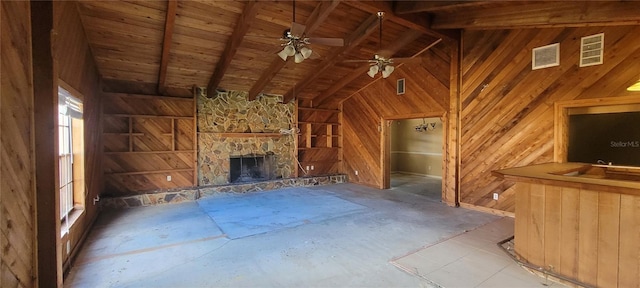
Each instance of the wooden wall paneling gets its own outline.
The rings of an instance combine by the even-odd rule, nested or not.
[[[380,163],[382,163],[380,166],[380,175],[382,175],[381,189],[389,189],[391,184],[390,176],[390,172],[391,168],[389,167],[390,163],[391,145],[390,132],[390,128],[391,120],[381,119],[380,122],[381,137],[380,142]]]
[[[378,174],[380,164],[379,162],[380,152],[379,147],[380,139],[380,135],[378,131],[379,116],[363,98],[359,97],[354,97],[349,100],[348,104],[343,106],[345,115],[343,125],[344,136],[346,140],[343,148],[345,159],[345,172],[348,176],[351,182],[363,184],[375,187],[380,187],[382,175]],[[358,171],[358,175],[355,175],[355,171]]]
[[[448,44],[451,50],[449,68],[450,72],[449,79],[449,100],[447,111],[442,118],[442,122],[446,125],[444,131],[444,140],[445,144],[442,167],[444,168],[443,175],[442,201],[448,205],[454,206],[459,204],[459,187],[458,187],[460,176],[460,134],[459,130],[460,124],[460,94],[462,67],[461,65],[463,41],[464,37],[461,37],[459,43],[454,42]]]
[[[538,266],[545,267],[545,253],[544,233],[546,228],[544,220],[545,218],[545,196],[546,192],[545,185],[541,184],[531,184],[529,191],[529,219],[528,227],[535,227],[535,229],[528,229],[528,259],[530,263]]]
[[[505,192],[513,185],[488,175],[492,170],[552,161],[560,156],[554,150],[553,117],[553,102],[578,99],[628,95],[623,84],[634,82],[640,76],[637,68],[637,61],[628,61],[638,54],[639,40],[627,36],[640,28],[636,26],[563,28],[480,31],[465,31],[463,42],[461,101],[461,152],[460,202],[505,211],[514,211],[513,201],[495,202],[490,197],[493,192]],[[600,33],[605,32],[605,64],[589,67],[577,67],[580,37]],[[531,48],[561,42],[561,66],[531,71]]]
[[[97,69],[92,52],[89,46],[78,10],[77,3],[73,1],[57,1],[53,3],[54,17],[54,28],[56,35],[53,45],[53,51],[56,62],[58,80],[57,85],[61,86],[83,101],[84,139],[84,182],[85,191],[83,212],[75,221],[64,238],[59,249],[64,250],[63,257],[64,267],[69,267],[72,258],[77,254],[80,244],[87,235],[90,227],[97,217],[98,211],[93,200],[101,192],[104,179],[102,173],[102,130],[101,110],[102,100]],[[71,251],[66,251],[66,241],[70,243]]]
[[[618,266],[614,264],[619,262],[619,252],[620,214],[620,203],[621,195],[612,193],[602,192],[598,192],[598,208],[600,212],[598,214],[598,228],[597,249],[598,253],[597,272],[597,281],[596,283],[598,287],[616,287],[618,284]],[[626,230],[626,227],[621,228]]]
[[[198,130],[197,123],[198,119],[197,114],[198,116],[197,109],[197,86],[193,85],[192,90],[193,95],[192,102],[192,115],[194,116],[191,123],[192,126],[191,135],[193,135],[191,142],[192,142],[192,147],[193,155],[192,159],[193,171],[193,185],[196,186],[198,185],[198,138],[197,140]]]
[[[618,270],[619,268],[618,281],[618,287],[640,287],[640,241],[637,240],[640,239],[640,197],[636,197],[628,195],[620,195],[620,216],[619,257]]]
[[[340,172],[339,168],[340,162],[339,155],[342,147],[338,145],[338,133],[340,125],[339,118],[340,111],[335,109],[325,109],[302,106],[298,103],[296,113],[298,126],[300,133],[298,139],[298,155],[295,155],[302,167],[298,167],[298,174],[309,175],[320,175],[335,174]]]
[[[338,154],[338,158],[339,164],[336,170],[340,172],[340,173],[344,173],[344,130],[343,125],[339,125],[338,128],[338,147],[342,147],[339,150]],[[342,124],[343,122],[344,124],[344,115],[343,111],[344,107],[342,103],[340,103],[339,108],[340,112],[338,114],[338,122]]]
[[[449,79],[449,69],[437,72],[444,75],[433,76],[429,70],[424,68],[434,62],[443,62],[445,67],[450,67],[450,57],[445,59],[433,50],[441,50],[446,55],[450,55],[451,49],[446,45],[441,43],[423,53],[424,63],[420,65],[407,64],[399,68],[388,78],[377,81],[341,103],[343,110],[342,122],[343,140],[343,170],[352,182],[380,188],[384,187],[382,169],[381,132],[381,119],[399,119],[424,117],[424,115],[436,115],[441,118],[449,109],[450,94],[449,83],[442,83],[439,79]],[[405,95],[396,95],[396,80],[400,78],[404,78],[407,84]],[[357,169],[359,175],[354,175]]]
[[[578,235],[579,239],[578,244],[578,280],[587,284],[597,286],[597,273],[598,265],[597,260],[599,256],[598,245],[598,199],[599,193],[595,191],[581,190],[579,200],[580,213],[579,218]]]
[[[35,166],[33,134],[33,111],[34,107],[32,87],[31,32],[30,2],[17,2],[3,1],[0,5],[0,25],[2,29],[0,46],[2,51],[0,61],[2,74],[0,90],[0,159],[0,246],[4,248],[0,260],[0,287],[34,287],[37,281],[37,255],[35,203]]]
[[[544,197],[544,221],[545,225],[542,233],[544,246],[544,267],[552,271],[559,272],[561,268],[561,258],[562,244],[561,240],[562,224],[562,187],[546,187]]]
[[[530,228],[529,223],[529,217],[515,217],[515,225],[514,236],[515,246],[515,253],[524,259],[528,259],[529,257],[528,247],[529,235],[528,229]],[[515,184],[517,192],[515,205],[519,215],[530,215],[530,189],[532,184],[528,183],[519,182]]]
[[[195,107],[196,98],[184,98],[122,94],[109,94],[107,96],[109,100],[104,109],[104,166],[105,176],[109,183],[105,183],[105,194],[111,196],[121,196],[197,185],[197,155]]]
[[[577,223],[579,223],[579,205],[580,189],[563,187],[561,191],[561,218],[560,222],[561,228],[560,242],[562,246],[559,252],[560,256],[560,261],[559,272],[564,275],[577,279],[578,277],[578,264],[579,260],[578,255],[578,247],[571,244],[563,244],[566,243],[578,243],[579,232]],[[549,201],[554,201],[558,200],[551,197]],[[515,210],[519,209],[517,205]]]

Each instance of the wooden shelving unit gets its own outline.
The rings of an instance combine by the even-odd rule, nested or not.
[[[334,174],[340,171],[341,157],[341,142],[342,140],[340,118],[341,120],[341,111],[334,109],[327,109],[303,106],[307,103],[298,102],[298,127],[299,131],[298,140],[297,158],[303,168],[299,168],[298,175],[319,175]]]
[[[193,186],[197,184],[197,143],[195,105],[195,99],[178,98],[107,93],[106,97],[110,97],[103,108],[103,154],[106,159],[104,169],[106,179],[105,188],[109,193],[126,195],[132,192]]]

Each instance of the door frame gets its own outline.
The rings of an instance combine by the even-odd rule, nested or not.
[[[381,117],[380,120],[380,131],[381,135],[380,146],[381,150],[380,157],[380,163],[382,179],[380,189],[390,189],[390,183],[390,127],[393,120],[401,120],[425,118],[439,118],[441,121],[443,126],[442,145],[442,159],[443,163],[442,168],[442,185],[441,200],[451,206],[457,206],[457,200],[450,204],[446,199],[457,199],[456,195],[456,189],[447,189],[451,184],[454,188],[456,183],[449,183],[450,179],[455,179],[455,177],[449,177],[451,172],[446,165],[448,161],[447,157],[449,157],[447,153],[448,149],[450,135],[447,133],[449,124],[447,120],[446,113],[438,112],[429,112],[427,113],[420,113],[400,115]]]

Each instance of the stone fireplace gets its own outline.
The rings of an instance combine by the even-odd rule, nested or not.
[[[262,181],[272,180],[276,178],[275,176],[276,158],[274,154],[260,155],[250,154],[252,155],[231,156],[229,161],[230,165],[229,172],[229,183],[248,183]]]
[[[202,88],[198,95],[198,180],[200,186],[215,185],[223,185],[231,183],[244,183],[292,177],[296,168],[294,156],[296,151],[294,135],[279,134],[280,129],[288,130],[292,128],[295,103],[282,104],[282,96],[261,95],[254,101],[247,101],[247,93],[238,91],[216,92],[212,91],[214,97],[208,97]],[[259,175],[254,171],[257,165],[268,170]],[[240,160],[247,169],[238,171],[237,165],[241,165]]]

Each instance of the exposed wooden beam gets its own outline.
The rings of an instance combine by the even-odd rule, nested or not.
[[[568,27],[599,26],[628,25],[640,25],[640,13],[638,13],[638,3],[634,1],[568,1],[544,2],[524,3],[510,2],[514,4],[504,6],[488,7],[481,9],[470,9],[450,15],[437,16],[433,19],[432,28],[437,29],[512,29],[535,28]]]
[[[287,103],[295,97],[294,92],[301,92],[318,78],[323,75],[325,71],[334,66],[337,62],[342,60],[345,54],[352,50],[352,49],[358,45],[374,32],[379,25],[378,17],[375,15],[371,15],[347,38],[344,47],[336,48],[331,55],[328,55],[322,63],[316,67],[302,80],[297,83],[284,95],[283,102]]]
[[[340,2],[340,0],[333,0],[329,2],[321,1],[315,8],[305,23],[306,27],[305,34],[312,34],[326,19],[337,6]],[[277,56],[275,56],[268,69],[264,71],[260,77],[249,91],[248,100],[254,100],[257,96],[275,76],[286,65],[286,61],[282,61],[282,59]]]
[[[380,11],[385,12],[385,19],[410,29],[418,31],[436,38],[443,38],[443,40],[450,40],[457,41],[458,39],[457,35],[448,31],[436,31],[431,28],[431,20],[429,15],[425,13],[417,13],[405,15],[398,15],[394,13],[393,4],[389,1],[345,1],[344,3],[354,8],[373,14],[375,14]]]
[[[394,4],[394,12],[398,15],[413,13],[424,12],[431,12],[438,11],[449,10],[453,8],[470,8],[476,6],[480,4],[485,3],[484,1],[396,1]]]
[[[249,28],[254,21],[257,13],[261,5],[253,0],[246,2],[243,11],[238,18],[233,33],[227,42],[224,50],[216,66],[213,74],[207,86],[207,91],[212,91],[217,88],[226,72]]]
[[[167,0],[167,8],[162,49],[161,61],[158,78],[158,91],[162,94],[164,94],[165,90],[166,77],[169,58],[170,50],[173,35],[177,6],[177,0]]]
[[[324,104],[330,97],[349,84],[357,78],[365,74],[369,70],[369,65],[364,65],[357,68],[337,83],[325,91],[320,94],[320,96],[313,98],[314,106],[318,106]],[[382,49],[391,55],[395,54],[403,47],[409,44],[417,39],[423,35],[420,31],[412,30],[410,29],[401,35],[395,40],[390,43],[392,43]]]
[[[30,181],[34,181],[36,191],[20,191],[20,193],[32,193],[36,203],[30,203],[33,210],[24,212],[33,214],[24,217],[35,217],[32,222],[36,226],[29,229],[35,229],[36,239],[29,239],[29,235],[25,235],[24,241],[30,241],[35,240],[37,250],[35,262],[38,267],[32,267],[37,283],[36,287],[62,287],[63,280],[62,261],[62,244],[60,231],[59,194],[59,172],[57,160],[58,154],[58,122],[57,76],[56,62],[53,58],[52,50],[55,46],[54,15],[53,1],[35,1],[30,3],[30,12],[31,30],[24,31],[31,40],[31,59],[21,59],[32,66],[33,99],[24,99],[25,103],[29,103],[33,107],[32,126],[32,142],[34,146],[26,148],[31,151],[31,162],[24,165],[35,165],[35,173]],[[32,96],[25,93],[25,98]]]

